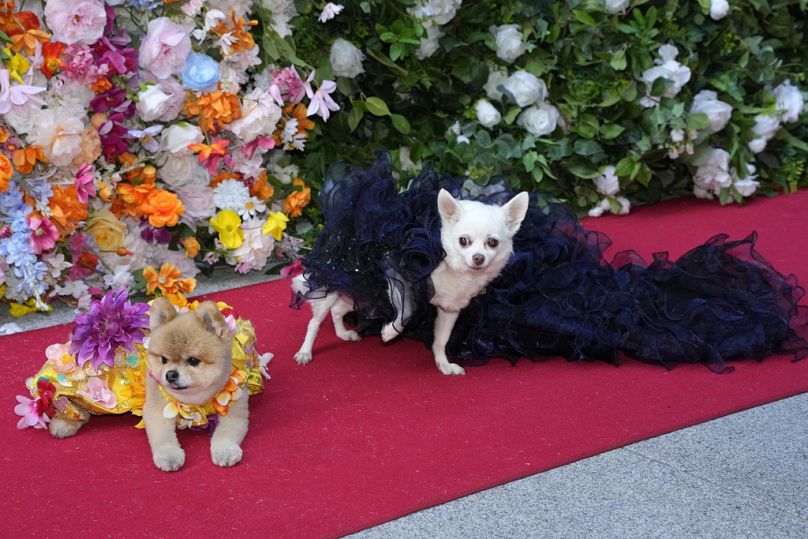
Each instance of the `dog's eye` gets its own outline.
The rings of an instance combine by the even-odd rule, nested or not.
[[[200,364],[200,360],[197,358],[193,357],[189,357],[187,360],[188,364],[193,367],[195,367],[199,365]]]
[[[466,247],[472,244],[471,239],[466,236],[462,236],[460,237],[459,238],[459,242],[460,246],[465,247]]]
[[[166,357],[162,356],[161,355],[161,360],[162,364],[167,364],[168,360]]]
[[[492,248],[496,248],[498,246],[499,242],[496,238],[488,238],[487,243],[488,246]]]

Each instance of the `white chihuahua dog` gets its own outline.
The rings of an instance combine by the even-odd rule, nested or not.
[[[443,375],[465,374],[463,367],[448,361],[446,347],[459,314],[505,267],[513,251],[513,238],[519,229],[528,209],[529,197],[526,192],[521,192],[501,207],[475,201],[457,200],[446,190],[440,189],[437,200],[441,223],[441,242],[446,255],[430,276],[435,292],[430,301],[437,309],[432,349],[437,367]],[[308,300],[313,312],[303,344],[294,357],[299,364],[308,363],[312,358],[312,348],[322,322],[330,311],[338,337],[347,341],[359,341],[359,334],[344,327],[343,317],[354,309],[354,302],[350,297],[337,293],[331,293],[320,298]],[[413,307],[400,289],[391,286],[389,290],[390,299],[397,312],[396,319],[383,327],[381,337],[386,342],[398,336],[412,313]],[[292,288],[295,293],[305,294],[309,291],[304,276],[300,275],[293,279]]]

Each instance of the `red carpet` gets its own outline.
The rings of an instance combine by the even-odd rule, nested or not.
[[[5,493],[3,537],[86,536],[212,537],[226,534],[244,537],[331,537],[375,525],[413,511],[634,442],[808,390],[808,360],[796,364],[780,356],[762,362],[737,363],[733,374],[718,375],[701,366],[685,366],[671,371],[630,361],[617,368],[604,364],[574,364],[561,360],[511,365],[502,360],[469,370],[466,377],[445,377],[437,373],[428,351],[418,342],[400,342],[385,347],[374,337],[357,344],[337,342],[329,323],[324,324],[312,364],[301,368],[291,360],[304,334],[308,312],[288,309],[288,282],[274,282],[215,295],[255,322],[261,351],[275,352],[268,389],[251,401],[251,428],[244,445],[245,460],[232,470],[211,465],[206,434],[182,431],[180,438],[187,454],[186,467],[176,474],[161,473],[152,464],[144,432],[132,428],[136,421],[132,416],[95,418],[74,439],[54,440],[44,431],[15,430],[14,395],[24,393],[24,379],[42,366],[45,345],[66,339],[69,329],[65,326],[0,338],[2,401],[0,407],[2,470]],[[808,284],[808,234],[803,233],[808,191],[796,195],[757,200],[742,207],[719,208],[717,204],[693,200],[674,201],[638,210],[628,217],[588,220],[587,225],[612,235],[617,249],[633,247],[645,255],[664,246],[675,256],[720,231],[743,237],[755,228],[760,232],[759,250],[779,269],[795,273]]]

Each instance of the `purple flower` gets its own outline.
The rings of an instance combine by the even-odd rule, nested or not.
[[[77,361],[83,367],[89,361],[95,372],[103,365],[113,366],[115,353],[119,346],[130,350],[138,343],[143,343],[144,329],[148,327],[149,321],[147,314],[149,304],[129,302],[127,290],[122,287],[115,291],[108,292],[101,300],[93,301],[89,312],[76,318],[71,341],[70,352],[77,354]]]

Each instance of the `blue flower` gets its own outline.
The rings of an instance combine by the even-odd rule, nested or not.
[[[182,82],[185,88],[197,91],[209,91],[215,89],[216,85],[220,79],[219,64],[212,58],[206,55],[192,52],[187,58],[185,67],[181,73]]]

